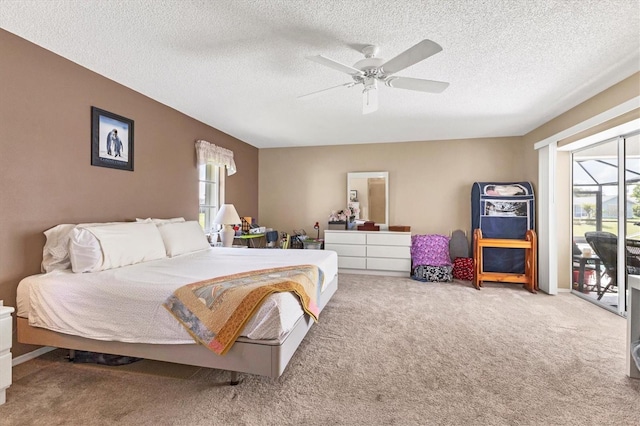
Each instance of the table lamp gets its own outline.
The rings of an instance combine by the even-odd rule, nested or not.
[[[232,247],[235,233],[232,225],[236,225],[242,222],[233,204],[224,204],[218,212],[213,222],[215,224],[222,225],[222,230],[219,232],[223,247]]]

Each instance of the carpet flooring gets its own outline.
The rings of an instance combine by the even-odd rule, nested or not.
[[[566,292],[556,296],[529,293],[517,285],[487,283],[480,292],[467,283],[422,283],[406,278],[380,277],[341,274],[338,291],[299,348],[279,380],[242,374],[240,386],[225,386],[230,373],[209,369],[194,369],[163,363],[137,368],[103,367],[65,362],[63,351],[57,350],[13,368],[14,383],[7,391],[7,403],[0,407],[0,425],[636,425],[640,424],[640,381],[625,376],[625,344],[626,320]]]

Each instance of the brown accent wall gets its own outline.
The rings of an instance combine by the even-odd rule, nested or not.
[[[0,29],[0,130],[0,297],[6,305],[15,306],[16,288],[22,278],[39,272],[44,241],[43,231],[59,223],[91,222],[132,220],[138,217],[164,217],[183,216],[194,221],[198,214],[198,192],[194,142],[203,139],[234,151],[238,172],[227,178],[226,201],[234,204],[240,214],[250,216],[258,215],[258,149],[243,142],[5,31]],[[90,166],[91,118],[91,105],[135,120],[134,172]],[[14,355],[22,354],[34,348],[16,343],[14,335]]]
[[[456,229],[471,230],[471,187],[475,181],[521,181],[524,176],[520,137],[417,142],[292,148],[260,149],[260,220],[263,225],[287,232],[302,228],[309,234],[316,235],[312,225],[318,220],[322,232],[326,228],[330,211],[344,209],[347,204],[347,172],[389,171],[390,225],[409,225],[414,234],[436,233],[447,234]]]

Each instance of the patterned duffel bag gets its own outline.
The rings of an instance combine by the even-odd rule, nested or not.
[[[452,266],[439,266],[419,265],[413,268],[411,277],[416,280],[426,282],[450,282],[453,280],[452,271]]]

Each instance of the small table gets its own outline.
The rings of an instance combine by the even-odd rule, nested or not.
[[[259,234],[246,234],[239,236],[235,236],[234,239],[239,239],[246,243],[248,247],[253,248],[262,248],[266,247],[266,238],[264,233]]]
[[[587,265],[593,265],[593,268],[588,268],[594,270],[596,274],[596,285],[597,293],[600,294],[601,290],[601,282],[600,267],[602,263],[599,257],[593,255],[588,257],[581,255],[573,255],[573,262],[578,262],[579,266],[578,285],[578,291],[583,292],[584,288],[584,282],[585,270],[587,269]]]

